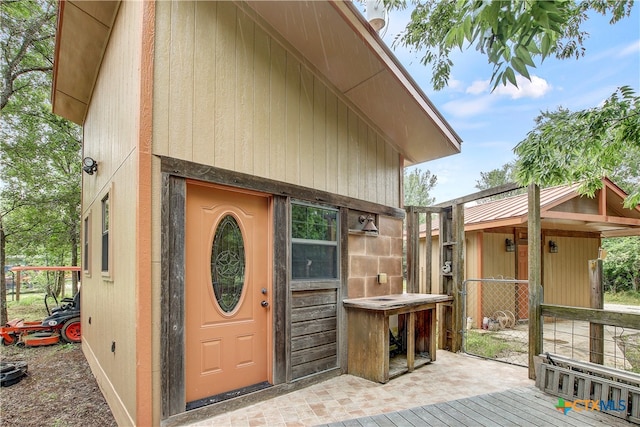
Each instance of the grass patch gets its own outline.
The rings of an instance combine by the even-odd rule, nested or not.
[[[7,301],[7,311],[9,320],[17,318],[28,320],[40,320],[48,315],[46,309],[44,302],[45,293],[38,293],[34,294],[20,294],[20,301]],[[55,304],[54,299],[50,299],[48,304]]]
[[[477,332],[472,330],[468,330],[466,335],[465,352],[488,358],[496,358],[512,350],[512,346],[502,338],[498,338],[492,332]]]
[[[604,303],[622,304],[629,305],[635,305],[640,306],[640,292],[630,291],[623,291],[614,293],[610,292],[605,292],[604,299]]]
[[[640,374],[640,334],[635,334],[633,335],[625,335],[617,337],[616,342],[617,340],[618,347],[622,350],[627,361],[631,364],[632,368],[629,371]]]

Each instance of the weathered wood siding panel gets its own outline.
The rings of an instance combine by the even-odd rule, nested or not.
[[[96,84],[84,126],[84,154],[98,161],[98,173],[91,176],[83,174],[82,217],[90,216],[90,274],[83,277],[81,286],[92,291],[83,293],[82,310],[83,325],[82,336],[84,352],[96,378],[111,405],[114,416],[120,425],[130,425],[136,418],[136,327],[137,300],[136,285],[136,244],[131,242],[136,233],[136,216],[132,214],[137,202],[137,154],[139,133],[142,2],[122,2],[119,10]],[[109,193],[110,209],[110,270],[108,276],[101,273],[102,198]]]
[[[299,60],[296,53],[286,50],[278,40],[257,24],[232,2],[161,2],[157,5],[154,101],[154,153],[250,174],[400,208],[400,155],[384,138],[327,83]]]
[[[317,289],[293,290],[291,298],[291,370],[292,380],[329,369],[337,367],[338,360],[337,355],[337,284],[327,289]],[[299,286],[299,289],[304,289],[304,286]]]
[[[586,307],[590,307],[590,288],[588,268],[588,261],[598,257],[599,238],[575,237],[558,237],[547,234],[544,241],[543,258],[543,275],[544,303],[553,304]],[[549,253],[549,240],[555,241],[558,246],[558,253]]]

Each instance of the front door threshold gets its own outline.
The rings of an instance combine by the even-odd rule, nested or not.
[[[218,403],[247,394],[262,390],[271,387],[272,385],[266,381],[260,383],[227,392],[190,402],[186,403],[186,409],[187,411]]]

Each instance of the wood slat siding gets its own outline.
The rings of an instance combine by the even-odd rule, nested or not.
[[[274,384],[280,384],[287,381],[287,362],[290,349],[290,326],[287,318],[289,293],[288,286],[288,265],[290,246],[287,245],[290,207],[288,198],[280,196],[273,196],[274,231],[273,286],[273,317],[274,363],[273,378]]]
[[[161,264],[162,287],[161,310],[166,314],[161,324],[162,329],[161,350],[162,354],[161,361],[162,392],[162,419],[183,412],[186,404],[185,395],[185,376],[184,370],[185,350],[183,345],[175,345],[184,341],[184,294],[185,290],[184,259],[185,248],[184,230],[186,198],[186,184],[184,180],[163,174],[162,181],[162,198],[169,203],[162,203],[162,227],[161,231],[162,247],[162,257],[168,261]]]
[[[292,288],[296,287],[303,290],[293,290],[291,294],[291,378],[295,379],[336,367],[338,362],[337,321],[337,299],[338,285],[334,283],[318,282],[292,283]]]
[[[289,51],[267,28],[265,23],[257,24],[232,2],[160,2],[156,8],[156,35],[158,42],[154,71],[154,118],[153,154],[191,161],[394,207],[400,207],[400,157],[398,152],[331,86],[300,61],[296,52]]]
[[[137,402],[136,387],[139,369],[137,363],[136,345],[138,329],[130,326],[137,323],[138,304],[137,271],[137,249],[134,239],[138,234],[136,216],[132,209],[137,203],[138,152],[140,140],[140,78],[143,11],[142,2],[121,2],[110,39],[102,61],[101,71],[97,77],[83,128],[83,154],[98,160],[99,172],[91,176],[84,175],[82,191],[82,217],[90,216],[90,276],[84,275],[81,284],[91,291],[82,294],[82,314],[83,320],[82,345],[89,363],[109,402],[115,418],[119,424],[129,424],[136,419]],[[109,192],[111,228],[109,274],[101,273],[101,200]],[[112,342],[116,348],[112,352]],[[160,381],[159,375],[153,379]]]

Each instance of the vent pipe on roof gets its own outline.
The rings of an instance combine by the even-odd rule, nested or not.
[[[382,0],[368,0],[366,10],[367,20],[377,33],[385,26],[385,14],[384,5]]]

